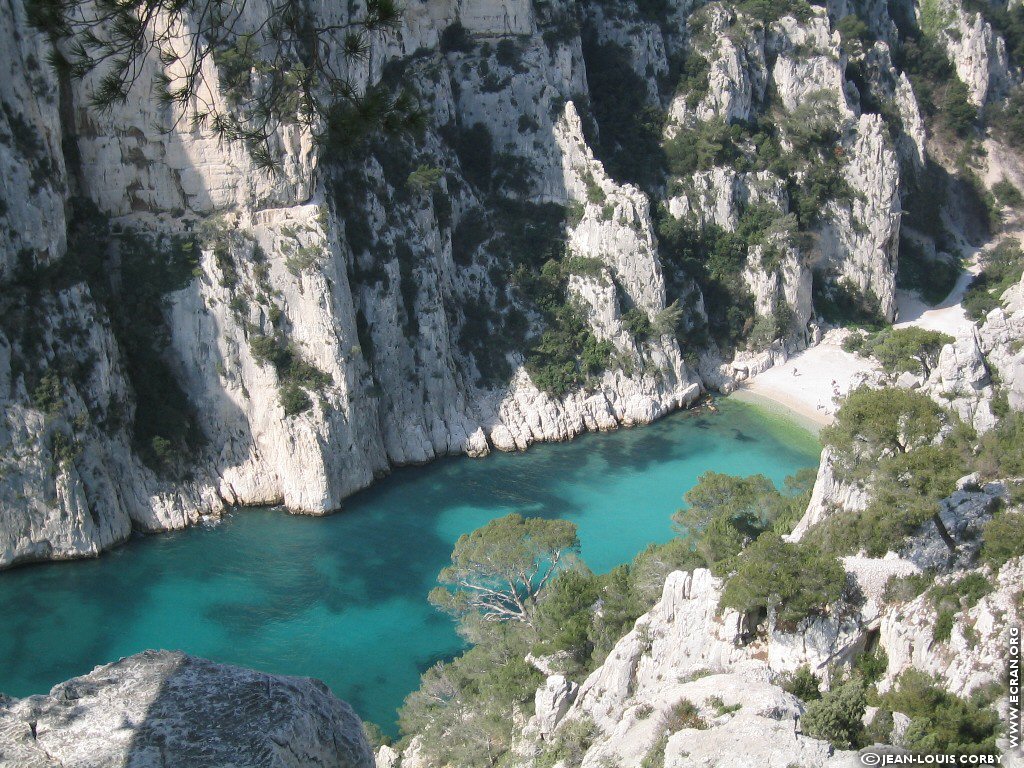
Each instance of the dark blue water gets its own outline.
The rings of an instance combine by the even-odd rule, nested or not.
[[[798,427],[742,403],[724,401],[718,414],[679,413],[647,427],[584,437],[570,443],[537,446],[522,454],[502,454],[479,460],[452,457],[421,468],[404,469],[348,501],[345,511],[328,518],[293,517],[276,510],[243,510],[216,526],[141,538],[96,560],[25,567],[0,574],[0,690],[15,697],[47,691],[52,685],[101,664],[149,648],[181,649],[196,655],[273,672],[321,678],[365,718],[392,730],[396,709],[432,662],[455,655],[462,647],[449,619],[433,610],[425,599],[458,536],[509,512],[571,519],[579,525],[583,559],[597,572],[628,561],[648,543],[671,539],[670,516],[699,474],[707,470],[738,474],[764,473],[779,483],[795,470],[816,464],[819,448],[815,439]]]

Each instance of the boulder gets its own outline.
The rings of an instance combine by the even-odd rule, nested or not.
[[[7,768],[164,768],[168,766],[206,768],[372,768],[375,761],[358,717],[349,705],[336,698],[322,682],[313,679],[279,676],[216,663],[179,652],[147,651],[97,668],[90,673],[57,685],[49,693],[18,700],[0,700],[0,766]]]
[[[540,735],[545,738],[553,732],[572,704],[579,689],[578,685],[562,675],[553,675],[548,677],[544,685],[538,689],[535,695],[535,711]]]

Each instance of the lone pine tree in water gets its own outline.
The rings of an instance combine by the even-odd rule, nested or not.
[[[452,565],[442,570],[437,578],[442,586],[431,591],[430,600],[434,605],[460,618],[474,614],[491,621],[516,621],[532,626],[536,599],[567,558],[580,550],[576,525],[568,521],[525,517],[511,513],[459,538],[452,553]]]

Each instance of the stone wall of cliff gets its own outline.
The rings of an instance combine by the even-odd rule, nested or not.
[[[412,90],[427,115],[422,137],[375,140],[353,155],[326,150],[298,125],[285,125],[271,138],[277,170],[262,172],[243,144],[221,141],[139,89],[126,104],[100,114],[88,106],[98,80],[60,78],[46,64],[50,42],[28,24],[22,0],[13,0],[0,22],[4,53],[0,151],[4,196],[0,273],[4,296],[0,336],[0,564],[92,555],[138,531],[180,528],[236,505],[282,503],[294,512],[324,514],[394,466],[461,452],[478,455],[656,419],[733,376],[723,359],[813,341],[814,295],[853,290],[887,318],[893,316],[901,195],[926,151],[920,112],[907,78],[891,64],[884,33],[866,51],[844,44],[835,24],[844,13],[858,13],[883,32],[893,25],[884,7],[828,9],[764,20],[739,7],[670,2],[659,16],[630,3],[505,1],[410,3],[398,33],[378,43],[350,77]],[[699,270],[665,240],[673,226],[688,238],[756,231],[724,294],[713,269]],[[709,135],[723,119],[733,123],[728,152],[703,153],[698,168],[663,163],[658,145],[680,135]],[[800,124],[817,119],[827,136],[828,183],[841,193],[806,194],[816,183],[814,163],[801,163]],[[869,111],[849,73],[852,57],[867,62],[872,94],[887,107]],[[764,160],[756,125],[786,122],[775,149],[785,163]],[[750,308],[730,341],[708,330],[730,322],[733,299]],[[238,97],[223,79],[213,102],[229,111]],[[571,375],[543,360],[569,346]],[[638,108],[624,117],[615,106],[628,96]],[[648,132],[647,113],[668,117]],[[995,48],[988,69],[1002,72]]]

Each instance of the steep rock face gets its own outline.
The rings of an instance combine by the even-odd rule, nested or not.
[[[64,159],[61,150],[62,128],[57,97],[58,87],[56,76],[47,64],[47,48],[41,36],[27,33],[24,5],[13,2],[0,22],[0,47],[5,52],[0,59],[0,100],[3,106],[0,116],[0,188],[3,196],[0,211],[0,282],[6,282],[20,270],[38,264],[48,264],[62,256],[65,247],[64,200],[66,192]]]
[[[849,148],[850,158],[844,170],[848,183],[857,193],[848,208],[837,207],[834,215],[823,228],[821,234],[825,264],[867,296],[874,296],[882,316],[891,319],[895,314],[895,281],[900,212],[898,162],[880,115],[860,115],[856,128],[856,137]]]
[[[268,675],[236,667],[216,664],[180,653],[148,651],[95,669],[92,673],[57,685],[49,694],[0,702],[0,765],[39,768],[73,765],[83,768],[148,767],[176,765],[212,768],[227,765],[282,768],[372,768],[375,763],[360,721],[349,706],[335,697],[317,680]]]
[[[743,215],[753,206],[768,205],[780,210],[776,230],[766,233],[763,244],[750,248],[744,279],[754,302],[755,315],[793,350],[810,342],[812,274],[820,285],[842,285],[865,296],[887,318],[895,313],[895,278],[900,217],[900,157],[906,157],[911,168],[924,162],[924,129],[909,82],[894,69],[883,44],[871,51],[871,87],[901,115],[902,127],[894,129],[895,145],[880,114],[859,114],[858,91],[846,79],[847,54],[824,14],[812,13],[805,21],[786,16],[768,24],[713,5],[691,16],[692,58],[703,59],[709,71],[706,91],[681,89],[669,104],[668,138],[689,130],[704,130],[716,120],[755,122],[760,120],[784,126],[789,118],[802,123],[812,116],[805,110],[811,101],[836,112],[827,114],[840,134],[839,167],[853,194],[822,202],[815,221],[801,224],[813,231],[814,248],[794,248],[791,230],[797,222],[782,217],[799,209],[791,196],[809,183],[807,171],[798,171],[789,180],[780,177],[777,164],[762,168],[757,157],[746,156],[746,165],[755,165],[756,172],[737,172],[735,159],[672,181],[667,209],[673,217],[701,229],[713,224],[730,231],[744,228]],[[740,350],[736,359],[746,361],[752,352]],[[783,152],[788,145],[788,129],[783,129]],[[735,143],[742,149],[745,138]]]
[[[869,500],[869,491],[860,484],[843,481],[837,475],[835,454],[827,446],[822,453],[817,474],[807,509],[789,536],[792,541],[799,541],[811,527],[838,512],[850,512],[854,513],[864,510]]]
[[[0,329],[0,399],[4,404],[5,419],[0,422],[0,491],[4,500],[0,533],[0,563],[5,565],[40,559],[63,559],[97,554],[103,549],[126,539],[134,527],[148,532],[181,528],[199,520],[199,510],[220,510],[221,500],[207,488],[161,482],[135,455],[122,421],[132,415],[131,389],[123,365],[122,355],[104,316],[82,283],[46,295],[19,287],[8,290],[2,301],[5,321]],[[27,391],[26,359],[44,376],[33,391]]]
[[[707,385],[728,388],[740,367],[749,376],[815,339],[813,293],[842,285],[869,298],[883,315],[892,316],[899,222],[900,165],[921,166],[925,149],[919,109],[906,76],[894,69],[884,41],[863,55],[873,94],[901,116],[901,127],[861,110],[862,99],[847,72],[850,54],[823,9],[766,22],[734,9],[673,0],[660,16],[632,3],[432,0],[408,5],[397,35],[375,42],[369,59],[346,70],[358,82],[400,83],[418,95],[428,123],[421,140],[372,141],[355,156],[324,150],[298,125],[285,125],[270,140],[278,171],[265,174],[241,143],[223,142],[140,90],[129,102],[101,115],[87,107],[98,77],[58,84],[45,65],[47,41],[28,27],[20,0],[0,22],[4,45],[0,154],[5,200],[0,282],[32,286],[47,302],[78,285],[59,325],[82,332],[85,343],[49,366],[7,325],[0,323],[4,422],[0,434],[12,471],[1,483],[0,567],[20,561],[95,554],[136,530],[178,528],[234,505],[282,503],[294,512],[325,514],[394,466],[461,452],[478,455],[654,419],[693,402],[705,385],[690,362],[701,358]],[[644,138],[617,134],[607,105],[625,95],[600,91],[627,80],[649,110],[666,115],[665,138],[706,128],[711,121],[785,121],[815,98],[835,109],[837,177],[851,189],[810,211],[795,238],[796,199],[811,182],[807,167],[788,174],[763,158],[742,169],[723,157],[690,173],[644,184],[626,183],[616,152]],[[138,427],[150,410],[124,319],[104,325],[127,289],[120,281],[129,233],[157,241],[196,238],[197,250],[181,278],[151,299],[159,309],[159,360],[182,393],[177,421],[194,423],[197,439],[187,441]],[[739,368],[721,367],[721,349],[707,341],[708,317],[731,309],[695,269],[661,243],[662,202],[669,218],[699,229],[744,230],[750,210],[769,211],[774,222],[741,254],[736,291],[751,315],[737,324]],[[576,379],[562,383],[536,365],[551,313],[527,295],[547,262],[556,262],[558,288],[600,348]],[[82,280],[83,243],[66,245],[92,204],[110,227],[110,244]],[[208,62],[214,107],[229,111],[244,97],[219,78],[216,55]],[[45,414],[34,396],[50,367],[58,371],[62,404]],[[855,8],[885,40],[894,40],[887,9],[877,3]],[[45,442],[56,428],[76,446],[53,461]],[[543,239],[534,225],[557,213],[559,237]],[[440,40],[456,20],[467,39],[453,48]],[[98,361],[92,377],[71,376],[76,361]],[[758,157],[752,129],[739,140],[749,158]],[[319,8],[324,20],[345,21],[346,8]],[[159,62],[147,61],[139,81],[158,73]],[[691,75],[670,83],[685,58]],[[256,24],[262,8],[248,7],[246,19]],[[106,291],[94,281],[110,273]]]
[[[1007,628],[1020,620],[1019,598],[1024,569],[1021,559],[1017,558],[1005,564],[992,578],[994,589],[969,609],[956,613],[949,638],[936,638],[937,611],[927,593],[906,604],[890,608],[881,620],[879,640],[888,655],[888,668],[879,688],[886,689],[908,668],[914,668],[939,677],[947,689],[959,695],[966,695],[979,686],[1002,679],[1005,669]],[[951,583],[963,576],[965,572],[956,572],[940,579],[940,583]]]
[[[40,67],[46,44],[25,25],[21,4],[0,30],[14,41],[12,96],[4,99],[9,130],[40,134],[40,146],[4,142],[6,197],[24,207],[6,209],[14,236],[44,239],[4,244],[5,271],[27,247],[37,270],[64,254],[64,207],[70,193],[93,199],[118,228],[176,234],[198,229],[203,250],[191,283],[165,295],[166,361],[200,420],[205,444],[188,459],[195,469],[172,500],[164,501],[166,483],[139,461],[131,434],[133,385],[116,361],[120,339],[100,333],[81,356],[112,357],[109,374],[85,383],[84,400],[115,399],[126,404],[126,427],[113,428],[113,447],[90,430],[73,435],[86,451],[63,458],[53,474],[35,469],[7,481],[0,566],[23,560],[95,554],[137,528],[156,530],[182,526],[233,504],[282,503],[296,512],[324,513],[398,463],[422,462],[449,453],[523,449],[537,440],[568,439],[583,431],[644,422],[692,402],[702,387],[668,336],[637,344],[621,325],[621,305],[636,306],[652,317],[667,306],[645,195],[608,178],[586,144],[572,103],[555,112],[546,105],[586,90],[578,39],[549,48],[540,35],[531,3],[510,1],[469,7],[441,2],[409,10],[399,38],[379,45],[373,69],[355,77],[378,78],[385,62],[437,46],[440,33],[458,17],[482,51],[432,56],[416,74],[433,122],[421,159],[455,170],[440,182],[442,196],[451,196],[445,223],[429,193],[408,198],[405,175],[394,177],[383,149],[354,172],[376,187],[357,216],[371,227],[370,250],[359,244],[334,189],[355,200],[348,175],[324,171],[309,134],[290,126],[271,138],[281,166],[276,175],[259,172],[244,147],[200,130],[185,132],[155,99],[140,98],[100,116],[85,107],[97,82],[90,77],[69,89],[61,120],[52,97],[57,88]],[[559,397],[540,391],[522,369],[521,349],[509,351],[513,373],[502,386],[484,384],[467,342],[470,307],[507,303],[508,286],[491,280],[487,255],[468,266],[452,249],[467,215],[490,206],[436,128],[483,124],[507,157],[519,157],[528,178],[527,198],[567,203],[586,199],[587,186],[596,175],[614,212],[607,222],[591,203],[569,239],[572,255],[605,262],[616,291],[603,297],[608,316],[590,323],[643,373],[606,372],[584,389]],[[6,411],[12,456],[47,455],[38,445],[46,422],[28,397],[44,372],[18,376],[30,351],[9,340]],[[301,394],[265,350],[268,338],[317,375],[316,390]],[[81,174],[65,173],[59,148],[62,131],[74,136]],[[61,322],[75,328],[103,315],[86,297]],[[500,39],[515,43],[516,66],[497,62],[492,47]],[[84,477],[86,462],[111,479],[105,492]],[[488,63],[507,74],[499,89],[481,75]],[[524,130],[525,105],[533,104],[541,124]],[[37,69],[38,95],[16,84]],[[213,93],[217,108],[230,110],[232,94]],[[285,408],[286,391],[298,398],[299,414]],[[77,412],[72,403],[59,414],[70,422]],[[151,61],[143,77],[157,72]]]
[[[1019,339],[1024,337],[1024,280],[1004,293],[1005,309],[998,308],[990,312],[978,330],[979,343],[987,361],[998,373],[1010,407],[1016,410],[1024,410],[1024,349],[1019,348]]]
[[[937,33],[960,79],[967,86],[971,101],[979,107],[1002,96],[1011,81],[1005,42],[980,13],[966,10],[960,0],[940,0],[932,12],[937,19],[921,18],[922,27],[938,26]]]

